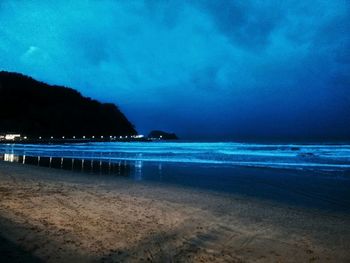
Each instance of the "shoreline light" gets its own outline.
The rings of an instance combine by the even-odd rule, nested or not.
[[[19,134],[6,134],[5,136],[5,140],[13,140],[18,139],[22,136]]]

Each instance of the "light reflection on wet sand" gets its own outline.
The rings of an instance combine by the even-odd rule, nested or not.
[[[6,153],[0,156],[0,160],[11,162],[38,166],[72,171],[85,173],[106,175],[129,176],[132,168],[130,164],[129,164],[124,161],[116,161],[112,162],[111,160],[108,161],[104,160],[78,159],[72,158],[50,157],[18,155]],[[142,162],[139,162],[134,166],[141,170],[142,166]],[[140,170],[135,173],[140,174]],[[141,177],[138,174],[136,177]]]

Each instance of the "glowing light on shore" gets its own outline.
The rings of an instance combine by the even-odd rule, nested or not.
[[[14,162],[15,158],[14,154],[9,154],[5,153],[4,156],[4,161],[10,162]]]
[[[13,140],[18,139],[22,136],[19,134],[6,134],[5,136],[5,140]]]

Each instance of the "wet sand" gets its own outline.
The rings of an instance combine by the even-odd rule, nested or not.
[[[0,162],[0,260],[15,262],[136,262],[144,261],[159,262],[350,262],[350,215],[346,213],[339,213],[289,206],[285,204],[218,192],[147,183],[138,183],[127,179],[90,176],[67,171]]]

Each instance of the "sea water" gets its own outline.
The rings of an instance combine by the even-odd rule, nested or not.
[[[212,142],[208,143],[190,142],[102,142],[94,143],[50,145],[36,144],[0,144],[0,159],[7,161],[70,170],[84,174],[88,173],[94,175],[107,176],[112,179],[121,177],[146,183],[153,183],[184,187],[192,189],[207,190],[266,200],[271,200],[280,203],[340,212],[350,213],[350,145],[340,144],[336,145],[314,144],[256,144],[225,142]]]
[[[56,145],[28,144],[0,144],[0,153],[5,154],[51,157],[63,157],[68,158],[101,160],[122,161],[120,160],[165,163],[184,163],[215,164],[225,166],[242,166],[257,167],[324,170],[339,170],[341,171],[350,169],[350,145],[296,144],[256,144],[225,142],[213,142],[209,143],[197,142],[101,142],[97,143],[67,144]]]

